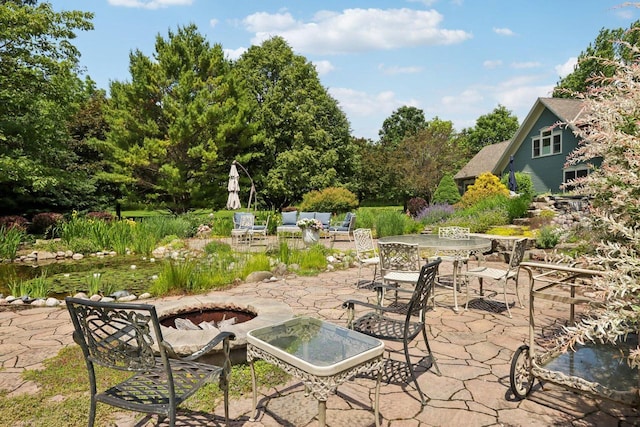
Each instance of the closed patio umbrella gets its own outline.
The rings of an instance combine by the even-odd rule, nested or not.
[[[233,163],[230,170],[229,174],[228,189],[229,193],[227,202],[226,207],[231,210],[240,209],[241,205],[239,197],[239,175],[235,163]]]
[[[517,184],[515,176],[514,165],[513,166],[514,159],[513,154],[511,157],[510,155],[509,168],[509,172],[508,185],[509,189],[512,193],[516,193],[517,191]]]

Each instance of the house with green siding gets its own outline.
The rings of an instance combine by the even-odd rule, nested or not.
[[[584,111],[582,100],[558,98],[538,98],[532,108],[511,140],[484,147],[476,156],[455,175],[454,179],[461,189],[466,189],[481,173],[490,172],[500,177],[509,171],[509,162],[512,155],[514,171],[530,174],[536,193],[551,193],[555,194],[567,192],[561,185],[577,177],[585,176],[589,170],[589,165],[583,164],[572,166],[566,165],[566,157],[578,146],[579,140],[574,134],[575,128],[574,122]],[[594,161],[595,166],[600,162]]]

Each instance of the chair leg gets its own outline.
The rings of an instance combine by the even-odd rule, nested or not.
[[[434,368],[436,375],[441,376],[442,376],[441,371],[440,371],[435,358],[431,349],[430,346],[427,335],[425,327],[423,327],[422,332],[422,333],[427,350],[429,355],[431,359],[432,367]]]
[[[419,394],[422,406],[427,406],[428,400],[426,396],[422,391],[418,383],[417,378],[415,374],[415,371],[411,362],[407,340],[404,340],[403,344],[404,348],[405,357],[411,377]]]
[[[503,291],[504,299],[507,310],[510,319],[511,317],[512,319],[512,315],[510,310],[509,305],[507,298],[507,284],[508,280],[506,277],[503,282]]]

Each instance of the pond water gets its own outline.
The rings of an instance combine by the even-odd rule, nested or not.
[[[133,256],[117,256],[113,257],[88,257],[82,260],[68,260],[51,262],[39,264],[31,263],[0,263],[0,294],[6,295],[10,294],[9,284],[22,281],[26,281],[37,277],[46,276],[47,284],[50,291],[49,296],[60,298],[82,291],[87,291],[89,283],[97,281],[105,288],[110,288],[114,290],[125,290],[137,294],[144,292],[148,289],[153,276],[159,274],[162,268],[162,262],[153,262]]]

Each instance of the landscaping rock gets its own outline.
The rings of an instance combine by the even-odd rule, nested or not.
[[[84,255],[79,253],[75,253],[72,255],[72,259],[75,260],[80,260],[84,258]]]
[[[57,299],[52,297],[45,299],[45,305],[48,307],[56,307],[60,305],[62,303]]]
[[[44,299],[35,299],[29,304],[32,306],[37,307],[41,307],[45,306],[46,303]]]
[[[138,296],[138,299],[148,299],[152,297],[152,295],[148,292],[146,292]]]
[[[128,302],[136,300],[137,298],[135,295],[131,294],[130,295],[124,296],[122,297],[117,299],[117,301],[122,302]]]
[[[93,294],[95,295],[91,295],[91,297],[89,299],[96,302],[101,300],[102,298],[102,296],[98,294]]]
[[[110,297],[103,297],[101,300],[101,302],[114,302],[115,300],[114,298]]]
[[[251,273],[247,276],[246,281],[247,283],[258,282],[262,282],[262,281],[270,279],[273,275],[271,272],[267,271],[256,271]]]
[[[74,298],[87,299],[88,299],[88,295],[87,294],[83,292],[79,292],[74,295]]]

